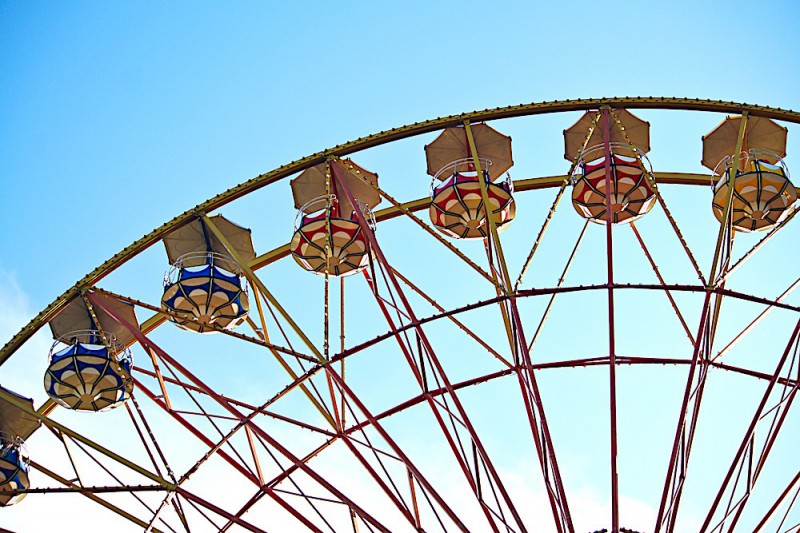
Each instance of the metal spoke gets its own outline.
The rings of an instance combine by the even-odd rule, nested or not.
[[[733,531],[754,487],[779,431],[782,427],[798,388],[784,386],[782,397],[775,409],[768,409],[767,404],[790,355],[793,354],[792,363],[788,369],[788,375],[796,367],[798,352],[798,334],[800,330],[800,321],[798,321],[759,404],[728,471],[709,510],[701,530],[707,531],[724,494],[729,491],[728,507],[722,519],[711,531],[722,530],[729,515],[731,520],[728,530]],[[755,465],[748,477],[744,493],[736,503],[732,503],[739,484],[739,478],[731,484],[731,480],[735,470],[743,468],[747,461]],[[755,435],[757,426],[771,411],[773,418],[760,453],[756,450]]]
[[[721,359],[723,355],[733,348],[733,346],[745,336],[773,310],[775,309],[775,305],[769,305],[725,346],[711,359],[712,362]],[[793,292],[800,284],[800,277],[774,301],[780,302]]]
[[[775,514],[784,501],[793,490],[794,494],[790,500],[788,505],[778,525],[775,529],[776,533],[781,530],[800,494],[800,471],[799,471],[787,485],[761,520],[754,529],[754,533],[758,533],[762,530]]]
[[[753,257],[758,250],[762,247],[781,229],[795,216],[800,209],[800,204],[794,204],[787,209],[785,217],[758,242],[744,254],[729,268],[724,272],[717,285],[722,285],[727,279],[731,275]]]
[[[581,148],[572,161],[570,168],[563,180],[554,200],[539,231],[530,251],[524,263],[514,287],[514,291],[518,291],[526,273],[532,262],[535,253],[542,240],[543,236],[549,225],[554,215],[558,205],[566,189],[570,182],[570,178],[578,165],[582,154],[586,149],[599,120],[602,112],[598,112],[595,116],[591,123]]]
[[[700,325],[697,335],[689,374],[679,417],[676,433],[663,490],[655,528],[657,533],[663,525],[668,533],[674,530],[696,428],[712,351],[724,292],[720,291],[714,293],[714,302],[711,306],[711,291],[715,289],[718,272],[729,259],[733,232],[730,217],[734,188],[730,186],[728,192],[726,202],[718,232],[712,262],[705,283],[708,289],[701,312]],[[745,112],[740,123],[732,169],[737,169],[742,146],[744,140],[747,117]],[[699,372],[694,373],[699,363]]]
[[[589,219],[585,223],[571,252],[563,270],[556,284],[556,288],[560,288],[566,280],[566,276],[580,246],[589,224]],[[529,352],[531,352],[539,336],[553,306],[556,295],[556,293],[553,293],[550,298],[541,318],[527,348]]]
[[[660,192],[656,175],[649,171],[643,161],[639,150],[632,142],[615,111],[610,110],[614,117],[615,126],[625,139],[626,143],[636,159],[639,166],[643,171],[649,183],[650,187],[654,193],[682,247],[693,267],[699,279],[703,285],[707,285],[707,281],[700,267],[666,203]]]
[[[491,472],[493,481],[503,495],[504,502],[510,509],[518,526],[524,531],[524,526],[508,495],[466,414],[464,409],[454,392],[434,351],[424,332],[420,327],[413,328],[422,343],[425,354],[431,365],[431,371],[435,372],[450,392],[449,394],[461,418],[465,422],[470,438],[478,447],[482,458]],[[478,496],[473,478],[469,472],[469,468],[456,444],[455,436],[447,430],[442,416],[432,400],[429,404],[455,455],[457,460],[465,474],[472,490]],[[378,266],[389,265],[369,226],[364,219],[362,214],[355,210],[359,223],[377,257]],[[408,316],[415,321],[416,315],[405,297],[399,282],[390,269],[386,268],[382,270],[391,283],[390,287],[396,294]],[[418,382],[422,387],[422,376],[407,345],[397,336],[398,342],[407,359]],[[352,205],[357,205],[354,198],[345,181],[338,173],[337,166],[333,165],[332,170],[340,191],[344,192]],[[493,530],[498,530],[495,522],[485,504],[481,501],[481,508]],[[377,300],[392,328],[391,319],[383,303]]]
[[[666,286],[666,283],[663,278],[658,267],[648,249],[635,225],[635,222],[631,222],[630,226],[646,257],[658,279],[662,286]],[[669,290],[665,290],[664,292],[677,316],[692,346],[695,344],[695,339],[672,294]]]
[[[52,471],[36,461],[31,461],[31,467],[64,485],[68,490],[77,492],[91,500],[112,511],[118,515],[143,528],[147,528],[149,524],[119,507],[114,505],[99,497],[95,491],[89,490],[74,483]],[[152,533],[166,533],[159,529],[155,528],[151,528]],[[132,487],[125,487],[129,491]],[[166,490],[162,485],[161,490]]]
[[[462,322],[452,316],[446,317],[455,324],[471,338],[484,348],[497,359],[502,362],[505,366],[510,367],[513,365],[507,360],[496,350],[488,344]],[[440,305],[431,297],[394,268],[390,267],[395,275],[417,294],[423,298],[441,313],[447,311]]]
[[[613,217],[611,193],[612,189],[612,174],[610,139],[610,110],[607,106],[602,111],[604,152],[606,164],[605,166],[606,240],[608,303],[609,368],[610,437],[611,488],[612,502],[612,533],[619,533],[619,505],[617,459],[618,448],[617,443],[616,367],[614,290],[613,249],[613,234],[612,227]]]

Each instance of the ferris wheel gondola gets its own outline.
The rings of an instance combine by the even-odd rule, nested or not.
[[[457,239],[486,238],[490,233],[484,203],[487,207],[498,230],[505,229],[515,216],[516,208],[513,198],[513,185],[508,174],[505,179],[499,179],[513,164],[511,149],[511,138],[502,134],[485,124],[470,126],[469,134],[464,126],[445,129],[433,142],[425,146],[428,172],[433,178],[431,184],[431,201],[429,209],[430,220],[437,229],[448,236]]]
[[[610,217],[614,224],[631,222],[646,214],[657,201],[650,180],[653,172],[646,154],[650,151],[649,132],[650,125],[625,109],[602,112],[588,111],[571,127],[564,131],[566,160],[576,162],[571,177],[573,185],[572,202],[579,215],[597,223],[603,223]],[[611,214],[606,213],[610,204]]]
[[[797,193],[789,178],[789,172],[782,158],[786,156],[787,129],[766,117],[728,117],[710,133],[703,137],[703,165],[712,170],[713,201],[712,205],[715,216],[720,222],[725,213],[729,195],[731,195],[730,214],[734,230],[746,233],[772,229],[783,219],[797,199]]]
[[[359,224],[357,209],[374,230],[375,224],[372,211],[381,201],[380,195],[374,187],[378,185],[378,175],[366,170],[349,160],[332,160],[306,170],[291,182],[295,206],[298,210],[295,222],[295,229],[290,246],[292,255],[297,263],[303,268],[316,273],[343,276],[354,274],[367,266],[370,257],[369,244]],[[340,191],[333,172],[339,172],[354,197],[355,203],[351,202],[344,191]]]
[[[241,267],[228,248],[232,247],[237,256],[247,261],[253,259],[255,255],[249,230],[232,223],[220,215],[214,215],[208,223],[200,217],[164,238],[164,242],[171,267],[165,276],[162,306],[171,312],[169,319],[181,328],[200,333],[214,333],[218,328],[234,329],[246,320],[249,309],[249,301]],[[209,223],[214,225],[221,233],[227,244],[208,227]]]
[[[133,340],[133,334],[103,309],[94,307],[86,299],[80,298],[72,301],[50,324],[54,340],[48,357],[49,363],[43,380],[47,394],[57,403],[70,409],[91,412],[103,411],[120,406],[129,399],[133,386],[131,375],[132,356],[128,346]],[[123,317],[128,324],[138,325],[133,306],[112,299],[107,305]]]
[[[26,497],[26,492],[12,492],[30,488],[30,463],[25,445],[24,439],[33,433],[40,425],[40,421],[4,400],[0,399],[0,506],[4,507],[16,504]],[[19,395],[0,386],[0,389],[32,407],[33,400]]]

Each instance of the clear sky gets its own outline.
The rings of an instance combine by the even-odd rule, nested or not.
[[[728,100],[800,110],[800,43],[797,38],[800,4],[793,2],[581,2],[540,4],[533,2],[228,2],[6,2],[0,8],[0,345],[36,313],[101,262],[172,217],[231,186],[297,158],[367,134],[438,116],[525,102],[600,96],[681,96]],[[655,170],[699,172],[699,138],[723,117],[689,114],[643,113],[653,124]],[[547,121],[542,131],[519,120],[501,124],[515,138],[519,164],[511,173],[517,178],[565,173],[560,133],[577,116]],[[421,142],[364,156],[404,200],[426,195]],[[45,353],[28,376],[24,360],[0,375],[0,382],[29,396],[42,397],[42,390],[23,390],[40,382]],[[23,532],[38,530],[28,521],[45,502],[31,498],[13,510],[0,509],[0,526]],[[283,204],[283,225],[253,236],[261,253],[288,240],[294,210]],[[272,197],[231,206],[232,217],[252,227],[258,209],[276,208]],[[153,285],[148,301],[158,301],[159,275],[144,279],[132,269],[113,279],[119,287]],[[586,509],[604,509],[604,488],[585,485]],[[800,130],[790,130],[788,163],[800,168]],[[403,190],[406,153],[414,154],[415,185]],[[544,210],[517,220],[518,227],[538,228]],[[577,464],[572,479],[593,475],[592,466]],[[160,245],[141,264],[164,262]],[[547,208],[549,197],[530,201],[531,210]],[[797,253],[787,246],[780,260],[797,259]],[[708,197],[700,194],[694,202],[707,210]],[[782,291],[777,280],[765,296]],[[525,255],[529,243],[513,253]]]
[[[0,9],[3,75],[0,81],[0,168],[3,184],[0,267],[23,285],[34,308],[41,308],[89,270],[165,220],[236,183],[301,156],[373,132],[435,116],[529,101],[620,95],[665,95],[703,97],[797,108],[798,45],[794,35],[799,9],[795,3],[697,2],[616,4],[572,3],[570,9],[556,3],[378,3],[128,3],[4,3]]]

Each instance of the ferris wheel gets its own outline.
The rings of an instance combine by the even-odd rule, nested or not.
[[[787,129],[800,121],[799,112],[730,102],[650,97],[552,101],[478,111],[398,127],[318,152],[250,179],[177,216],[116,254],[52,302],[0,350],[0,364],[31,355],[29,348],[50,329],[52,348],[29,367],[42,370],[42,390],[23,390],[8,381],[0,392],[0,513],[35,513],[60,497],[89,502],[131,531],[561,531],[800,531],[800,416],[791,408],[800,384],[800,303],[791,295],[798,285],[796,195],[787,164]],[[665,166],[650,132],[675,115],[707,127],[692,139],[706,172]],[[92,515],[57,519],[64,530],[95,530]],[[554,176],[535,173],[548,165],[564,169]],[[563,145],[563,154],[540,148]]]

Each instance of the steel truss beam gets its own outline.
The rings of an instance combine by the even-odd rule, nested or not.
[[[233,405],[215,392],[187,369],[140,332],[137,325],[128,323],[125,319],[109,308],[104,306],[100,297],[89,293],[89,298],[122,325],[129,329],[143,347],[154,350],[162,360],[166,361],[218,403],[222,407],[239,420],[290,462],[296,465],[307,475],[326,490],[352,509],[363,519],[382,531],[390,531],[378,521],[354,502],[348,498],[325,479],[294,455],[274,438],[252,422],[252,413],[248,418]],[[271,489],[267,494],[288,511],[303,524],[313,530],[319,530],[305,516],[284,500]],[[256,484],[261,485],[256,477]]]
[[[485,220],[488,224],[490,231],[484,240],[491,269],[498,279],[498,294],[510,297],[505,302],[501,302],[500,309],[507,331],[510,347],[514,356],[515,364],[519,365],[516,372],[543,479],[555,525],[559,532],[574,532],[569,507],[547,421],[544,405],[535,375],[533,371],[531,358],[515,296],[516,290],[513,288],[497,226],[491,211],[487,185],[482,178],[480,155],[472,133],[469,119],[463,122],[473,163],[478,174]],[[495,260],[499,267],[499,275],[494,265]],[[532,258],[535,245],[528,258]]]
[[[429,360],[430,370],[436,379],[441,381],[449,392],[448,397],[452,402],[469,436],[470,441],[474,444],[489,474],[491,482],[497,487],[517,526],[521,531],[525,531],[525,527],[507,493],[466,412],[455,394],[426,334],[421,327],[416,327],[415,332],[419,339],[424,352],[419,355]],[[443,410],[437,402],[430,398],[428,403],[458,463],[479,503],[489,525],[495,531],[499,532],[494,511],[484,501],[476,479],[476,473],[471,470],[468,459],[460,446],[460,438],[456,432],[455,425],[450,430],[445,420],[453,421],[453,414],[447,409]],[[416,316],[403,291],[399,281],[390,267],[369,225],[360,211],[355,211],[361,228],[368,240],[371,249],[376,255],[379,267],[386,265],[383,271],[389,285],[401,302],[402,310],[412,321],[416,321]],[[425,390],[427,372],[414,358],[412,349],[399,335],[395,337],[419,385]],[[345,194],[352,205],[358,205],[344,178],[334,164],[332,170],[339,191]],[[390,326],[394,330],[391,317],[383,300],[375,298]],[[377,295],[377,286],[373,280],[373,293]]]
[[[688,376],[674,441],[664,485],[655,527],[657,533],[664,527],[667,533],[672,533],[675,527],[700,410],[711,358],[722,301],[724,294],[715,292],[712,305],[712,292],[707,292],[701,312],[700,323],[693,352],[692,362]],[[729,186],[725,206],[719,228],[711,266],[705,283],[709,291],[716,288],[728,264],[733,236],[733,228],[731,219],[734,187]],[[733,159],[732,168],[737,169],[746,131],[748,114],[745,109],[740,125]],[[720,288],[725,286],[719,283]]]
[[[722,531],[728,524],[727,531],[733,532],[755,486],[763,467],[794,400],[798,389],[797,385],[792,386],[784,385],[778,401],[770,408],[768,405],[773,391],[782,373],[787,370],[786,379],[790,378],[792,373],[798,373],[798,333],[800,333],[800,320],[798,320],[777,366],[747,429],[703,524],[701,531]],[[711,528],[711,523],[726,492],[729,496],[722,518]],[[756,434],[758,425],[769,425],[760,451],[757,447]],[[736,491],[744,484],[743,494],[739,496]],[[787,369],[786,362],[792,353],[792,361]]]

